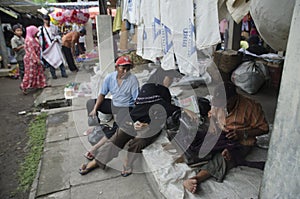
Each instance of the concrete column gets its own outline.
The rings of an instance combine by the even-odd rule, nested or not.
[[[107,15],[97,15],[96,20],[97,33],[98,49],[99,55],[100,69],[101,71],[110,72],[114,71],[115,67],[114,66],[114,53],[113,46],[112,27],[112,23],[111,16]]]
[[[241,29],[241,23],[237,24],[231,17],[228,21],[229,21],[228,38],[228,49],[236,50],[240,49],[240,45]]]
[[[300,61],[300,53],[299,49],[300,43],[299,35],[300,27],[300,0],[296,0],[289,35],[285,60],[281,82],[276,113],[275,116],[274,127],[271,138],[269,150],[262,183],[259,198],[263,199],[286,198],[300,198],[300,174],[300,124],[299,120],[300,116],[300,77],[299,79],[300,69],[299,65]]]
[[[93,31],[92,28],[92,19],[89,19],[87,23],[86,22],[85,26],[87,33],[85,37],[86,51],[87,52],[89,53],[90,52],[94,49],[93,35],[92,32]]]
[[[8,58],[8,54],[5,40],[2,28],[1,17],[0,18],[0,49],[2,58],[3,62],[2,60],[3,66],[4,68],[8,68],[9,61]]]

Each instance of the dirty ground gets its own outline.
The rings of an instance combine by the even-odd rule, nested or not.
[[[17,172],[20,165],[23,161],[27,151],[27,144],[28,138],[26,133],[27,127],[32,117],[31,116],[19,115],[18,113],[22,111],[30,111],[33,105],[33,94],[23,95],[19,88],[20,83],[20,79],[15,79],[5,78],[1,77],[0,80],[0,124],[1,128],[0,133],[0,164],[1,168],[0,173],[0,198],[5,199],[10,198],[14,198],[19,199],[28,198],[29,192],[25,193],[17,193],[16,190],[18,186],[18,179]]]

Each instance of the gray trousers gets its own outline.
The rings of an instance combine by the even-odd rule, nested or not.
[[[114,158],[118,156],[119,152],[123,149],[126,144],[128,143],[128,152],[127,166],[131,168],[134,162],[141,153],[143,148],[145,148],[155,141],[158,136],[160,135],[161,131],[150,137],[144,138],[138,138],[132,135],[127,134],[127,133],[119,128],[118,128],[115,134],[101,147],[97,150],[95,157],[97,163],[101,168],[108,163]]]

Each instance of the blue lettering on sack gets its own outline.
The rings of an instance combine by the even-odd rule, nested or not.
[[[184,29],[183,30],[183,34],[182,47],[188,48],[187,49],[188,56],[192,56],[196,51],[196,47],[194,37],[195,32],[195,28],[194,24],[193,24],[191,19],[189,19],[189,27]]]
[[[189,27],[190,31],[189,36],[190,34],[189,42],[190,44],[189,45],[190,47],[188,52],[188,56],[189,56],[193,55],[196,51],[196,46],[194,38],[195,38],[195,27],[192,20],[190,19],[189,18],[190,28]]]
[[[188,43],[187,45],[188,41],[188,36],[189,32],[187,28],[186,28],[184,29],[183,30],[183,40],[182,47],[187,47]]]
[[[162,25],[163,29],[162,40],[164,41],[162,41],[164,48],[164,54],[167,54],[172,47],[173,45],[173,41],[170,41],[169,43],[169,35],[171,36],[172,34],[171,29],[166,26],[163,23]]]
[[[145,30],[143,30],[143,40],[147,40],[147,34]]]
[[[154,21],[152,27],[153,25],[153,43],[160,34],[161,36],[161,28],[160,30],[161,26],[161,22],[159,18],[158,20],[155,16],[154,19]]]
[[[128,11],[131,12],[133,11],[133,4],[132,0],[128,0]]]

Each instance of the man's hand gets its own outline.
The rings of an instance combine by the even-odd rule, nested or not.
[[[243,139],[244,131],[234,130],[230,130],[232,131],[227,131],[229,132],[223,131],[226,133],[226,137],[231,140],[241,140]]]
[[[94,117],[92,118],[96,117],[96,115],[97,111],[93,109],[90,113],[89,116]]]
[[[192,111],[191,111],[187,109],[183,109],[184,112],[190,117],[192,121],[198,122],[198,118],[197,114]]]

